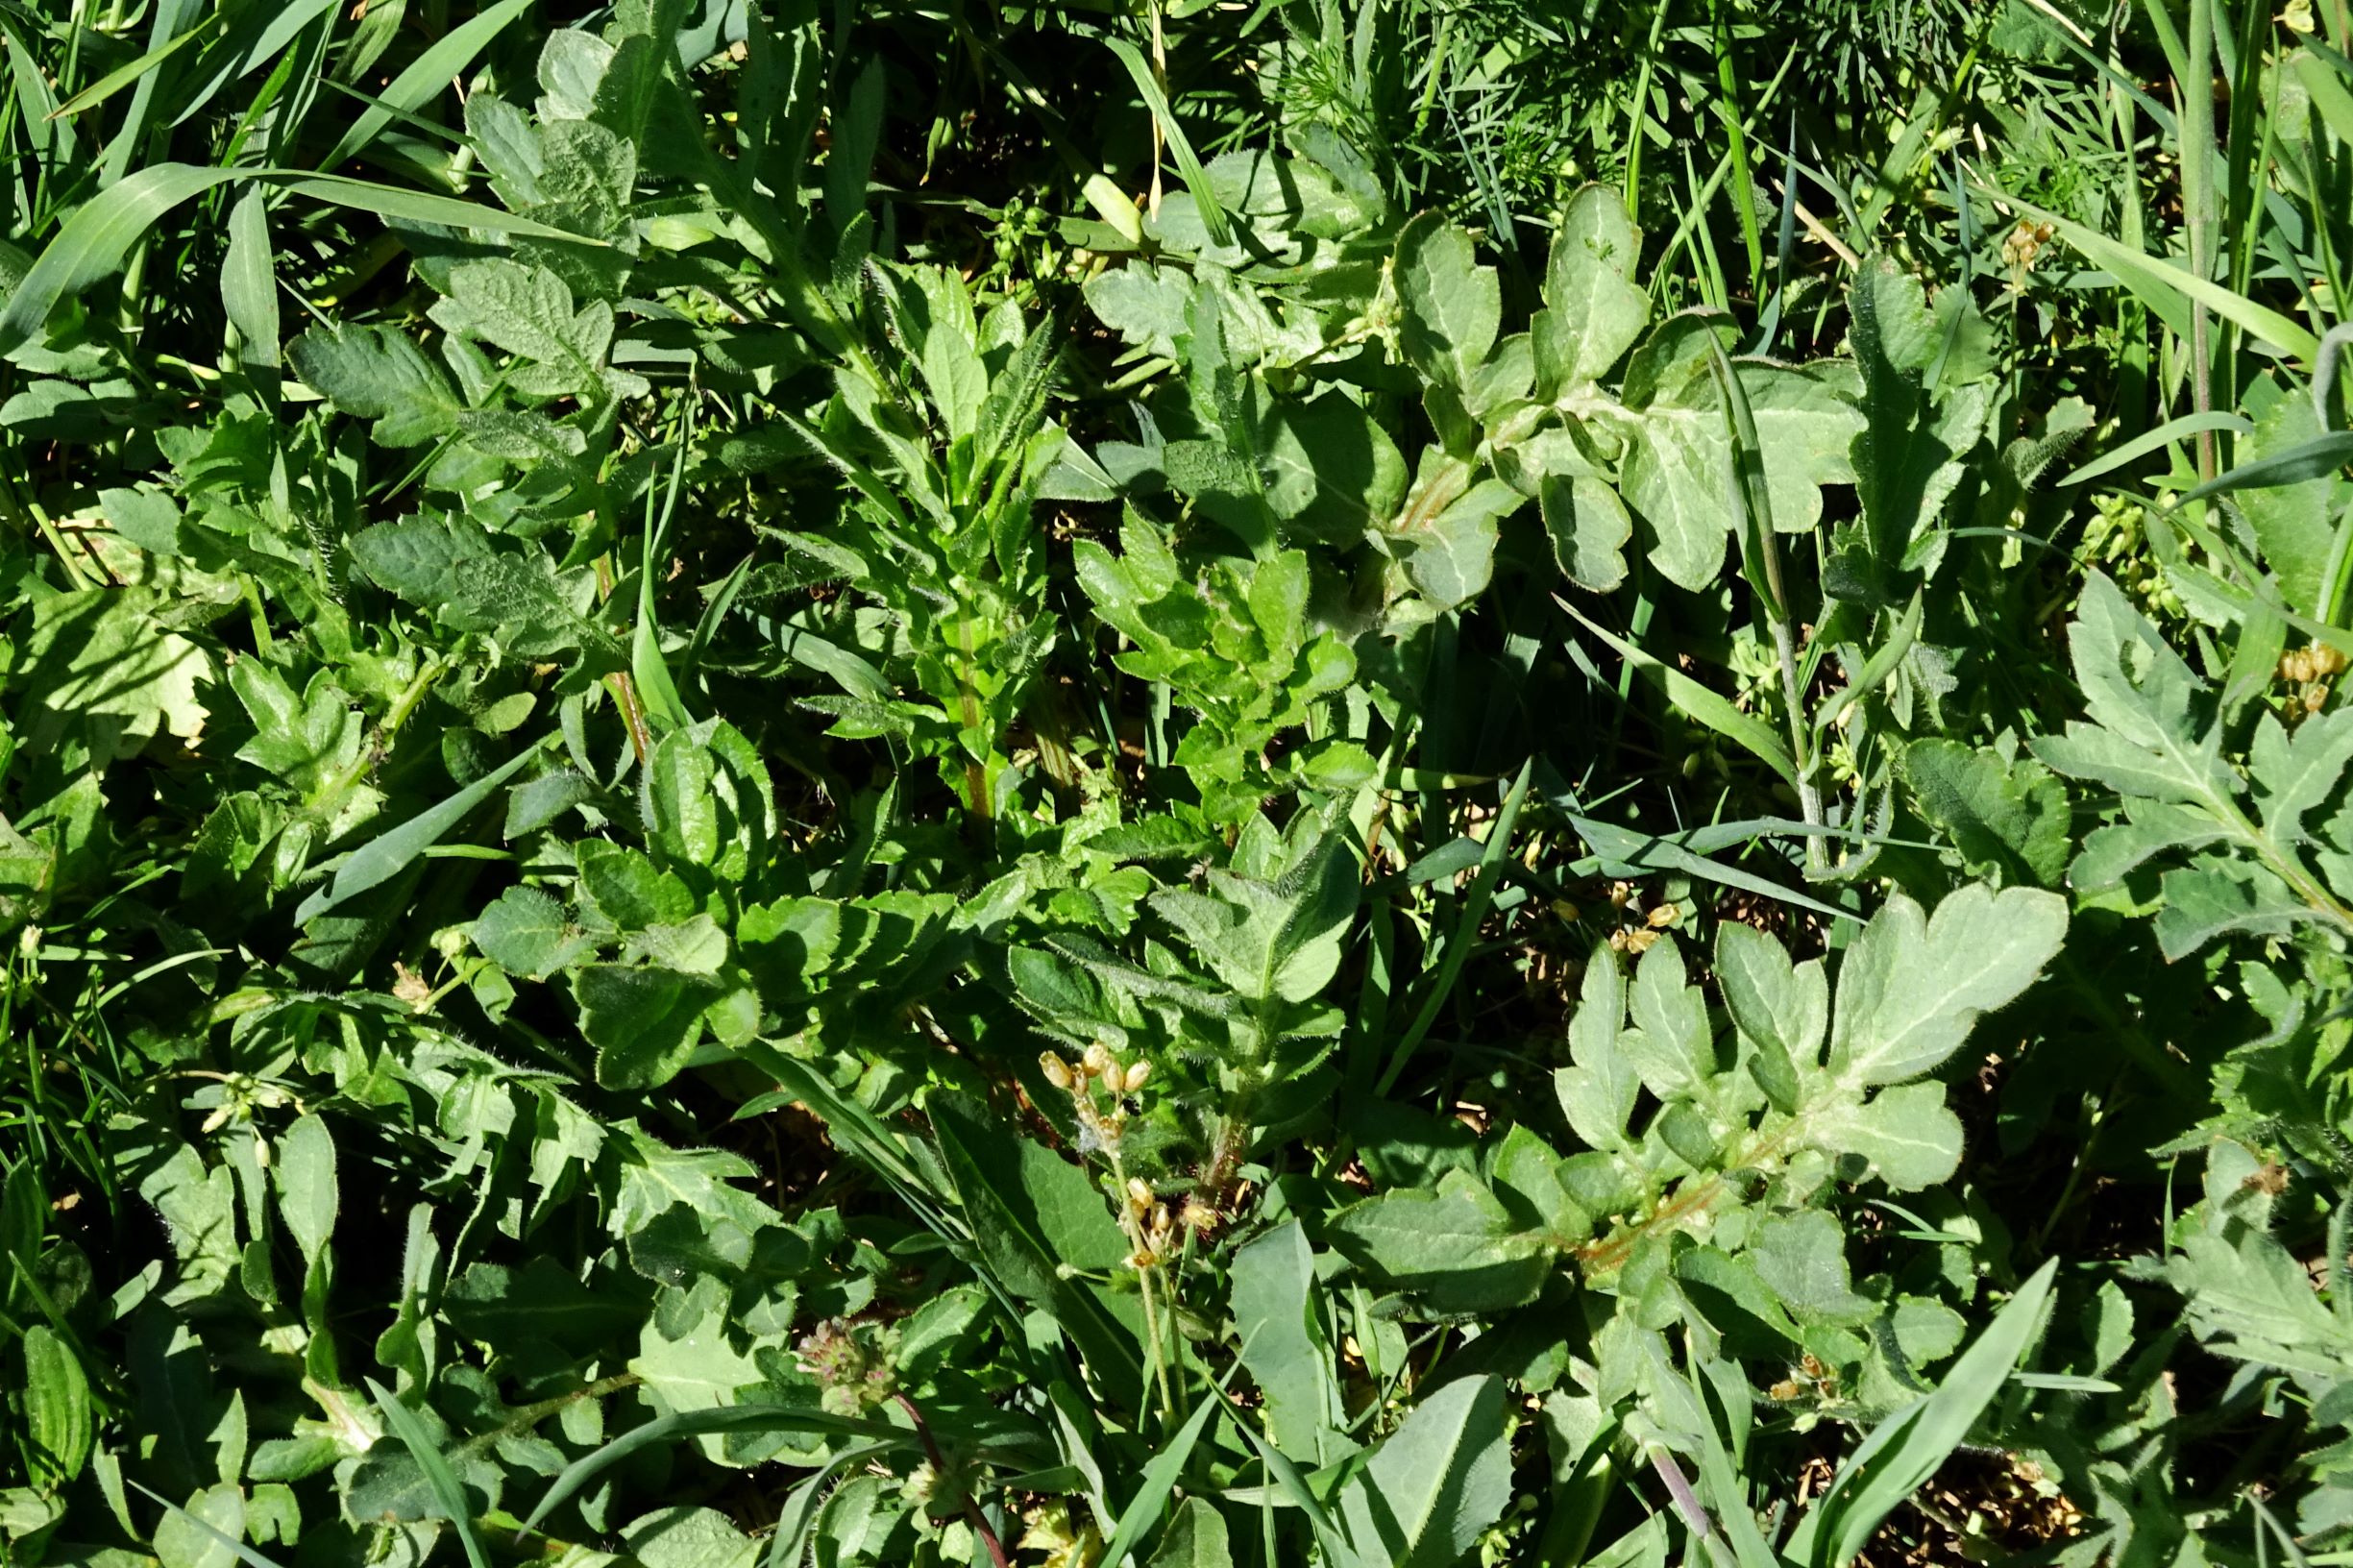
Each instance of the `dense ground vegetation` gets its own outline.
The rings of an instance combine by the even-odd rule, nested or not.
[[[0,1561],[37,1563],[1256,1566],[2353,1562],[2353,712],[2339,691],[2353,647],[2353,18],[2337,0],[0,0]]]

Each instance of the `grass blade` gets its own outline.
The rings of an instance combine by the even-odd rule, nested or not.
[[[1222,1407],[1215,1401],[1204,1401],[1173,1437],[1145,1464],[1138,1491],[1122,1513],[1101,1559],[1106,1568],[1117,1568],[1163,1515],[1177,1480],[1208,1422]]]
[[[1937,1390],[1881,1424],[1854,1452],[1791,1541],[1789,1555],[1822,1568],[1852,1561],[1882,1521],[1928,1481],[1967,1436],[1980,1414],[1992,1403],[2038,1334],[2058,1266],[2055,1259],[2045,1263],[1949,1368]]]
[[[1977,181],[1979,190],[2047,224],[2096,265],[2111,273],[2185,342],[2191,337],[2193,306],[2202,305],[2273,349],[2310,364],[2319,356],[2319,337],[2292,319],[2175,264],[2136,250],[2109,236]]]
[[[303,923],[390,879],[422,854],[544,749],[554,737],[548,737],[457,792],[353,851],[339,866],[329,885],[313,892],[296,911],[296,923]]]
[[[503,0],[453,28],[418,55],[350,126],[319,165],[330,170],[359,154],[400,114],[417,111],[459,76],[496,37],[529,10],[533,0]]]
[[[167,1510],[219,1543],[251,1568],[283,1568],[281,1564],[216,1528],[209,1522],[179,1506],[134,1478],[124,1477],[126,1483],[163,1507]]]
[[[1232,232],[1207,174],[1140,52],[1125,39],[1108,38],[1104,41],[1120,59],[1153,116],[1160,125],[1188,187],[1195,198],[1205,229],[1215,245],[1232,244]]]
[[[463,1488],[446,1458],[417,1417],[373,1378],[363,1380],[394,1432],[417,1460],[438,1503],[458,1537],[472,1568],[488,1568],[487,1558],[475,1530]]]
[[[2239,435],[2250,432],[2252,422],[2238,414],[2216,410],[2204,414],[2193,413],[2178,417],[2073,470],[2053,482],[2058,488],[2075,485],[2111,474],[2150,453],[2203,431],[2227,430]]]
[[[1641,676],[1658,686],[1679,711],[1735,743],[1766,764],[1795,790],[1798,786],[1798,773],[1787,749],[1765,723],[1738,710],[1728,699],[1596,623],[1557,594],[1554,602],[1622,656]]]
[[[747,1405],[672,1413],[632,1429],[565,1467],[519,1529],[518,1537],[534,1532],[540,1523],[611,1466],[642,1450],[684,1437],[738,1431],[794,1432],[859,1436],[879,1439],[888,1448],[910,1447],[918,1441],[914,1433],[887,1423],[832,1416],[816,1410],[781,1406]]]
[[[2353,430],[2322,435],[2272,455],[2243,464],[2183,494],[2173,504],[2178,507],[2217,494],[2249,488],[2266,488],[2296,484],[2332,475],[2353,460]]]

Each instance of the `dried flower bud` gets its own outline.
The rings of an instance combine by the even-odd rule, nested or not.
[[[1135,1213],[1141,1213],[1149,1210],[1154,1200],[1152,1188],[1140,1179],[1132,1177],[1126,1183],[1126,1191],[1129,1202]]]
[[[1149,1062],[1138,1061],[1127,1066],[1123,1083],[1123,1091],[1130,1094],[1137,1092],[1147,1081],[1152,1070]]]
[[[1648,925],[1654,928],[1661,928],[1675,924],[1679,918],[1679,906],[1673,903],[1666,903],[1657,906],[1651,910],[1646,918]]]
[[[1041,1054],[1040,1068],[1046,1079],[1055,1089],[1066,1091],[1070,1090],[1075,1080],[1070,1066],[1054,1052],[1048,1051]]]
[[[1171,1228],[1171,1213],[1164,1202],[1153,1207],[1151,1217],[1151,1226],[1155,1233],[1164,1234]]]
[[[1108,1047],[1099,1041],[1089,1044],[1084,1055],[1084,1066],[1087,1073],[1109,1080],[1111,1076],[1116,1069],[1116,1064]]]

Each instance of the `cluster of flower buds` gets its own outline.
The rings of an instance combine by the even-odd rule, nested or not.
[[[1176,1220],[1166,1203],[1157,1199],[1151,1188],[1140,1179],[1130,1177],[1126,1184],[1126,1229],[1137,1246],[1128,1260],[1129,1266],[1141,1270],[1159,1266],[1176,1249],[1175,1235]]]
[[[1150,1077],[1150,1064],[1140,1060],[1122,1065],[1101,1041],[1089,1044],[1079,1063],[1073,1065],[1050,1050],[1040,1057],[1041,1070],[1051,1085],[1070,1094],[1081,1130],[1083,1149],[1115,1149],[1124,1130],[1127,1115],[1122,1100],[1140,1090]],[[1098,1087],[1107,1097],[1103,1103],[1096,1101]]]
[[[821,1408],[829,1413],[854,1419],[890,1398],[897,1386],[894,1360],[897,1338],[895,1326],[883,1329],[877,1336],[858,1332],[861,1327],[838,1318],[821,1322],[796,1346],[802,1367],[821,1384]]]
[[[2316,712],[2327,703],[2331,680],[2347,668],[2346,656],[2332,645],[2316,641],[2305,649],[2289,651],[2280,659],[2279,674],[2282,678],[2300,686],[2299,698],[2306,712]]]

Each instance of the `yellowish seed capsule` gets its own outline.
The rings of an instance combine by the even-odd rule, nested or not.
[[[1099,1041],[1089,1044],[1084,1055],[1083,1064],[1087,1073],[1110,1080],[1117,1066],[1108,1047]]]
[[[1152,1228],[1155,1233],[1164,1235],[1171,1228],[1172,1220],[1170,1213],[1165,1203],[1154,1205],[1151,1215]]]
[[[1041,1054],[1040,1068],[1046,1079],[1055,1089],[1066,1091],[1071,1088],[1074,1080],[1070,1066],[1056,1053],[1049,1051]]]
[[[1150,1209],[1154,1200],[1153,1189],[1140,1178],[1130,1177],[1126,1185],[1126,1191],[1131,1206],[1137,1213],[1141,1214]]]
[[[1675,924],[1679,918],[1679,906],[1672,903],[1655,906],[1647,916],[1647,923],[1654,928],[1661,928]]]
[[[1150,1076],[1151,1066],[1148,1062],[1139,1061],[1128,1066],[1124,1076],[1123,1092],[1133,1094],[1141,1089]]]

